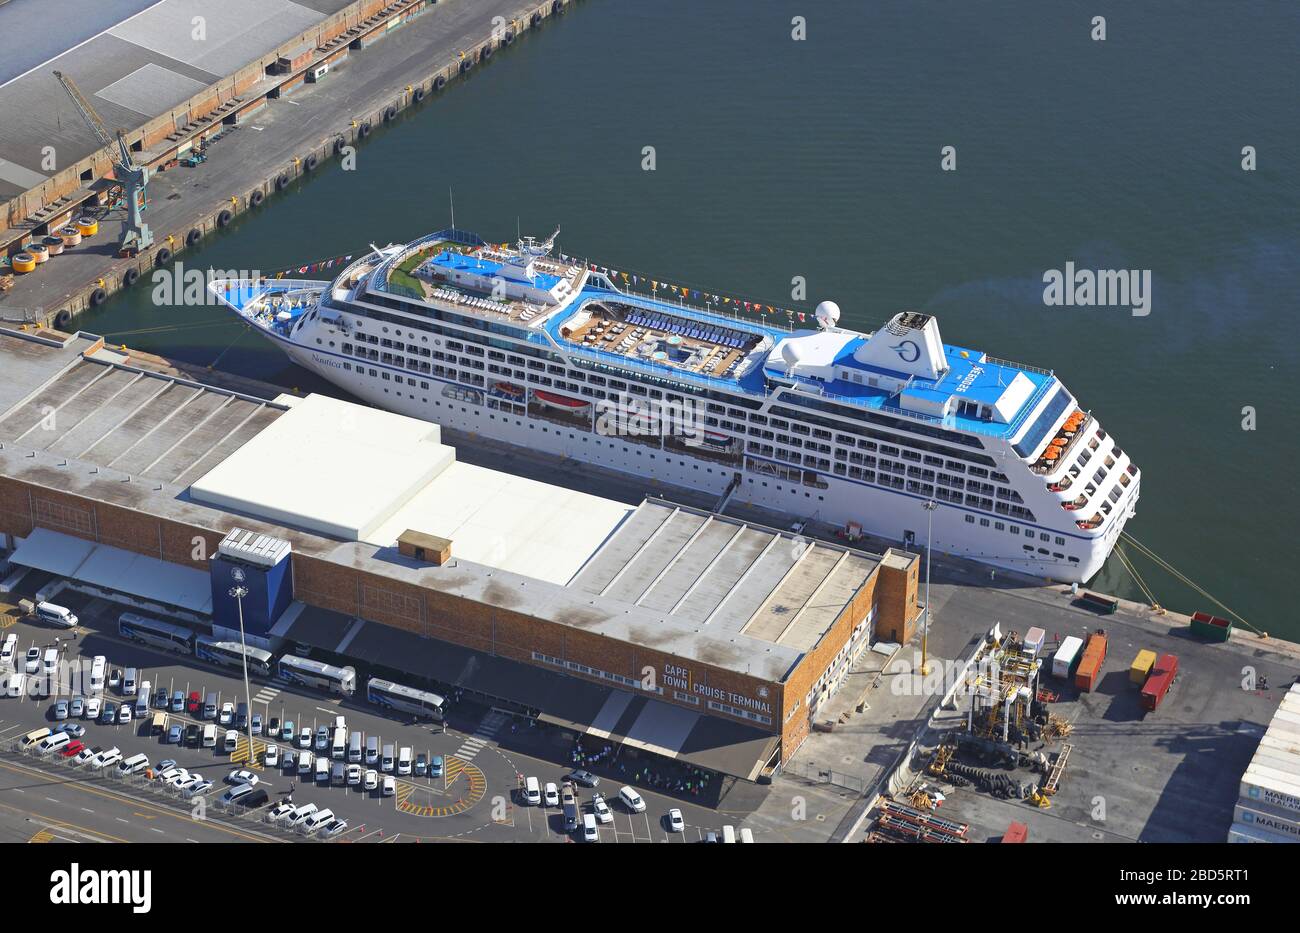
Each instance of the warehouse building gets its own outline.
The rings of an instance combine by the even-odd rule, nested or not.
[[[769,773],[797,749],[858,652],[871,641],[908,641],[918,616],[916,555],[894,551],[876,556],[650,497],[635,505],[463,463],[433,424],[316,395],[262,400],[143,370],[93,336],[0,334],[0,366],[13,375],[0,386],[0,543],[13,549],[11,562],[209,626],[218,633],[235,627],[238,609],[229,591],[236,579],[249,591],[241,607],[250,638],[273,649],[292,641],[360,665],[467,692],[585,735],[750,781]]]

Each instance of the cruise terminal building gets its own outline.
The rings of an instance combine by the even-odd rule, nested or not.
[[[458,461],[434,424],[317,395],[265,400],[145,370],[91,335],[0,333],[0,543],[12,564],[219,634],[237,628],[237,606],[228,591],[237,579],[248,591],[242,607],[249,640],[273,650],[294,642],[357,665],[362,686],[368,668],[397,672],[411,686],[460,691],[577,733],[752,782],[771,772],[797,750],[856,655],[871,642],[907,642],[917,621],[918,557],[898,550],[875,555],[649,497],[634,505]]]

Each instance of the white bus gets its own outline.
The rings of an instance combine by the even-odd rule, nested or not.
[[[283,655],[278,662],[278,676],[291,682],[347,696],[354,695],[356,683],[356,673],[354,668],[333,666],[319,661],[292,655]]]
[[[227,642],[200,635],[195,638],[194,647],[195,657],[218,665],[241,669],[246,657],[249,671],[264,677],[270,676],[272,668],[272,656],[270,652],[250,646],[245,650],[239,642]]]
[[[105,682],[107,662],[106,657],[101,655],[93,657],[90,676],[90,693],[103,693],[105,686]]]
[[[119,632],[122,637],[140,643],[179,653],[189,654],[193,652],[194,632],[183,627],[127,612],[119,616]]]
[[[435,721],[442,721],[444,717],[443,698],[432,692],[424,691],[378,678],[372,678],[368,681],[367,692],[368,702],[387,708],[405,712]]]

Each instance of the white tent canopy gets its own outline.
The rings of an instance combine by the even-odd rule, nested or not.
[[[48,572],[83,583],[203,614],[212,612],[211,586],[208,574],[119,548],[95,543],[42,528],[36,528],[11,556],[11,563]]]

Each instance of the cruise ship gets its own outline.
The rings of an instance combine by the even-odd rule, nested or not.
[[[346,262],[332,281],[276,278],[214,280],[210,293],[281,348],[292,360],[372,405],[505,442],[787,513],[793,522],[816,520],[919,548],[926,547],[1004,568],[1065,582],[1084,582],[1100,569],[1137,504],[1140,470],[1053,372],[943,343],[934,316],[906,310],[869,335],[840,327],[838,306],[827,300],[817,307],[812,328],[728,315],[714,302],[690,303],[693,292],[674,289],[672,299],[633,291],[618,272],[556,252],[554,239],[521,238],[511,247],[453,227]]]

